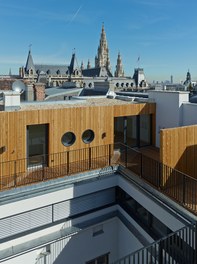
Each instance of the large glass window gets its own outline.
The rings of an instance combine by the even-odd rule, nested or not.
[[[125,211],[136,221],[146,230],[146,232],[150,234],[154,239],[158,239],[172,232],[168,227],[157,218],[153,215],[145,208],[140,204],[132,197],[125,192],[125,191],[118,187],[117,187],[116,191],[117,203],[124,208]]]
[[[100,256],[94,259],[87,262],[85,263],[88,264],[108,264],[109,263],[108,260],[108,255],[110,254],[106,254],[101,256]]]
[[[137,146],[137,133],[136,120],[136,116],[128,116],[127,119],[127,125],[126,142],[128,146],[133,147]]]
[[[124,143],[124,117],[118,117],[114,119],[114,142],[117,143]]]
[[[151,145],[151,128],[152,124],[151,115],[137,115],[139,116],[134,116],[116,117],[114,120],[114,143],[123,143],[131,147],[141,147],[149,145]]]
[[[141,148],[143,146],[151,145],[151,115],[140,115],[140,144]]]

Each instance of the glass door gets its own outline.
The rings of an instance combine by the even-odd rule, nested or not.
[[[48,147],[48,124],[43,124],[39,125],[31,125],[27,126],[27,155],[28,163],[27,161],[28,167],[40,165],[47,165]]]

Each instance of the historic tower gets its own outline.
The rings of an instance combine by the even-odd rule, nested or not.
[[[114,75],[116,77],[124,77],[124,72],[122,62],[121,56],[119,51],[118,55],[116,69]]]
[[[107,68],[110,72],[110,66],[109,51],[107,42],[106,37],[105,28],[104,30],[104,25],[102,25],[102,30],[100,40],[100,44],[99,44],[97,56],[95,58],[95,68],[101,67],[103,66]]]

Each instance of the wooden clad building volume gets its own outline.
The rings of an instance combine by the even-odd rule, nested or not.
[[[91,101],[88,103],[72,104],[68,105],[48,104],[39,103],[32,106],[27,106],[18,111],[0,111],[0,124],[1,128],[0,141],[0,161],[1,165],[0,172],[1,177],[14,173],[18,170],[12,161],[23,160],[20,164],[20,171],[23,166],[24,172],[27,168],[29,155],[28,145],[34,144],[34,148],[42,148],[41,144],[36,142],[36,138],[31,138],[28,136],[32,129],[36,135],[36,130],[38,125],[43,125],[46,133],[46,144],[44,154],[50,155],[54,154],[100,146],[106,146],[114,143],[114,118],[121,117],[145,115],[152,115],[151,122],[152,143],[154,144],[155,140],[155,103],[134,103],[115,100],[104,99],[102,100]],[[61,163],[72,162],[79,160],[79,154],[73,152],[68,159],[64,157],[60,159],[57,155],[52,158],[47,158],[47,167]],[[72,131],[75,137],[75,143],[66,145],[62,144],[62,138],[64,134]],[[85,142],[82,138],[84,131],[92,131],[94,135],[94,139],[90,142]],[[91,154],[93,158],[103,156],[106,149],[100,149]],[[88,151],[83,151],[84,159],[89,155]]]

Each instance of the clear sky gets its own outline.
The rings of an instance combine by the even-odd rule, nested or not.
[[[25,65],[28,51],[30,43],[32,52],[34,63],[69,64],[74,47],[75,49],[79,64],[83,61],[86,66],[88,58],[93,66],[94,64],[94,58],[97,52],[102,24],[104,22],[110,54],[111,65],[114,73],[118,52],[120,51],[122,58],[124,68],[126,75],[133,75],[134,68],[138,66],[137,60],[140,56],[139,66],[143,67],[148,81],[157,80],[169,80],[172,74],[175,81],[185,80],[187,70],[189,69],[193,80],[197,80],[197,0],[99,0],[101,1],[92,0],[0,0],[0,74],[8,74],[10,67],[13,74],[18,72],[18,68]]]

